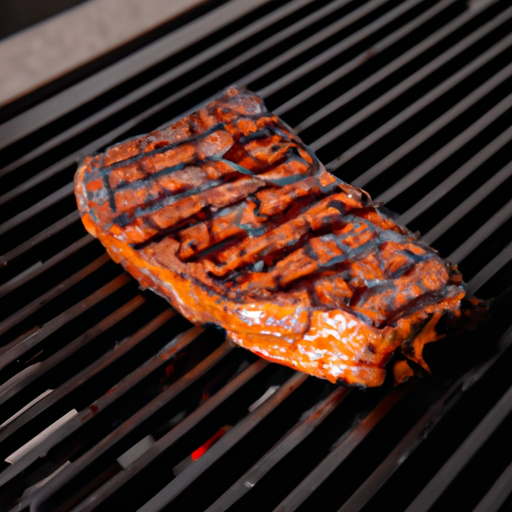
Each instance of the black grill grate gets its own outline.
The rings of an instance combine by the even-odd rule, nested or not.
[[[0,467],[0,509],[5,510],[153,510],[403,511],[504,511],[510,506],[512,445],[507,434],[512,423],[510,321],[506,313],[512,281],[512,99],[512,9],[506,0],[463,2],[459,0],[306,0],[245,2],[232,0],[214,8],[131,55],[5,121],[0,127],[0,264],[0,424]],[[425,348],[434,374],[393,390],[389,385],[365,392],[347,390],[265,362],[224,342],[220,332],[192,326],[153,295],[141,290],[82,228],[74,201],[72,179],[79,157],[180,117],[231,83],[247,86],[264,97],[268,106],[295,128],[333,173],[367,190],[460,267],[472,291],[483,297],[497,297],[494,320],[476,331]],[[191,454],[216,434],[221,438],[196,461]],[[68,420],[43,438],[35,437],[63,417]],[[14,452],[33,439],[33,446],[20,455]],[[139,458],[122,456],[135,446]]]

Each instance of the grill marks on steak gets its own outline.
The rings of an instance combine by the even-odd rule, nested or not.
[[[233,340],[267,358],[328,379],[369,386],[380,385],[384,377],[383,367],[393,351],[403,344],[406,356],[426,367],[421,355],[423,344],[438,338],[434,327],[442,316],[460,316],[460,301],[464,295],[459,273],[440,259],[436,253],[376,209],[367,194],[329,175],[314,155],[284,123],[267,111],[259,98],[247,91],[230,88],[216,100],[171,127],[122,143],[84,161],[76,175],[76,196],[85,227],[102,241],[114,259],[122,263],[141,283],[169,299],[173,305],[193,322],[214,322],[227,329]]]

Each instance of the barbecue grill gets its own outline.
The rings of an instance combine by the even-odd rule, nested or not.
[[[512,377],[511,320],[507,310],[512,274],[512,10],[508,0],[258,0],[209,2],[128,48],[0,110],[0,193],[0,509],[8,511],[172,510],[177,511],[341,511],[506,511],[512,508]],[[424,349],[432,370],[394,389],[391,382],[367,391],[344,388],[264,361],[226,342],[221,331],[191,325],[160,298],[142,289],[105,255],[102,246],[85,232],[76,210],[72,181],[78,159],[113,143],[177,120],[232,83],[252,89],[310,145],[333,174],[364,189],[461,269],[471,291],[483,298],[495,297],[493,318],[475,330],[428,346]]]

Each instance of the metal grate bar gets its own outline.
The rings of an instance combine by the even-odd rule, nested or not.
[[[350,390],[342,388],[337,388],[329,396],[304,413],[300,421],[268,452],[248,471],[241,477],[214,503],[205,512],[220,512],[226,510],[246,494],[281,460],[287,455],[325,420],[337,407],[348,394]]]
[[[55,175],[71,166],[76,165],[77,161],[94,152],[98,149],[112,140],[107,133],[107,135],[99,138],[65,157],[39,173],[30,179],[31,185],[29,188],[33,188],[33,184],[39,183]],[[72,189],[65,193],[66,187],[71,187],[72,182],[61,189],[63,194],[62,198],[66,197],[72,193]],[[48,207],[44,205],[41,205],[42,209]],[[113,133],[116,131],[114,130],[108,133]],[[45,178],[40,180],[40,176]],[[34,212],[39,214],[39,211]],[[3,227],[0,224],[0,229]],[[23,219],[22,222],[27,219]]]
[[[350,61],[321,79],[274,110],[275,114],[280,116],[307,100],[344,76],[357,67],[390,47],[399,40],[412,32],[448,7],[454,4],[456,0],[444,0],[436,4],[413,20],[369,48]],[[337,107],[336,102],[349,96],[351,92],[358,90],[355,96],[360,94],[378,81],[375,77],[378,74],[383,74],[384,68],[372,76],[373,80],[367,79],[329,104],[328,108],[324,107],[307,118],[296,127],[295,131],[299,133],[312,124],[323,117],[319,112],[322,111],[326,115],[332,112]],[[385,69],[389,75],[394,66],[388,65]],[[398,59],[392,62],[392,64],[396,63]],[[369,84],[366,88],[364,84]]]
[[[0,266],[4,266],[17,257],[23,254],[48,238],[77,221],[80,217],[78,210],[77,209],[60,220],[40,232],[21,244],[0,257]]]
[[[512,487],[512,462],[500,476],[493,486],[475,508],[472,512],[498,512],[501,507],[510,494]]]
[[[420,215],[482,165],[488,159],[512,140],[512,126],[501,134],[465,163],[445,180],[426,195],[418,202],[397,219],[398,222],[405,224],[409,223]]]
[[[454,32],[476,16],[476,12],[472,11],[466,11],[419,43],[372,75],[313,113],[299,124],[295,129],[299,133],[319,121],[383,80],[398,70],[441,40]],[[288,102],[276,110],[277,113],[285,106],[289,109]],[[374,46],[377,50],[383,41]],[[499,0],[492,0],[493,4]],[[292,98],[291,102],[295,102]]]
[[[168,58],[252,11],[262,5],[266,4],[270,0],[252,0],[249,4],[243,0],[233,0],[226,4],[163,37],[120,61],[42,102],[0,126],[0,149],[5,147],[90,101],[154,65]]]
[[[108,351],[84,369],[77,373],[67,381],[59,386],[51,393],[35,404],[0,430],[0,442],[4,441],[18,429],[33,419],[61,399],[86,382],[95,375],[107,368],[108,366],[123,356],[176,315],[173,310],[167,309],[143,327],[133,334],[118,343],[115,347]]]
[[[453,252],[448,256],[448,260],[458,263],[466,257],[489,236],[505,222],[512,217],[512,199],[496,213],[469,238]],[[508,170],[512,167],[511,163]]]
[[[444,218],[442,222],[437,225],[424,235],[423,240],[429,244],[438,238],[456,223],[460,220],[500,184],[511,175],[512,169],[512,161],[503,168],[479,189],[472,194]],[[458,250],[461,256],[467,252],[466,249],[461,249],[462,245]]]
[[[344,433],[334,446],[331,452],[315,468],[274,510],[274,512],[290,512],[296,510],[332,473],[353,451],[367,436],[373,429],[386,415],[411,387],[411,382],[393,390],[371,411],[359,422]]]
[[[12,199],[17,195],[40,183],[44,179],[46,179],[61,171],[67,166],[74,162],[78,152],[90,152],[96,149],[98,145],[95,141],[87,147],[53,165],[49,168],[23,183],[20,187],[12,190],[6,194],[6,201]],[[7,226],[4,227],[0,224],[0,234],[2,234],[2,227],[6,231],[26,220],[35,214],[40,212],[41,208],[37,208],[32,212],[23,212],[7,222]],[[339,30],[344,27],[350,22],[367,13],[363,9],[363,12],[355,11],[349,15],[343,18],[334,24],[337,30]],[[295,55],[300,54],[303,48],[302,45],[307,43],[310,47],[312,43],[310,40],[318,36],[317,33],[313,38],[309,38],[279,57],[288,59]],[[252,78],[256,77],[255,73],[259,73],[259,76],[263,76],[267,71],[261,67],[250,74]],[[262,51],[256,48],[242,54],[238,59],[242,57],[242,61],[247,60],[249,52],[253,54],[258,53],[254,50]],[[162,102],[152,108],[152,113],[158,111],[165,105]],[[202,79],[206,83],[214,78],[211,73]],[[177,99],[176,94],[163,101],[170,103]],[[237,59],[235,59],[226,64],[231,68],[237,64]],[[214,72],[217,76],[224,72],[224,66]],[[70,183],[69,188],[63,192],[66,196],[68,191],[70,195],[72,187]],[[326,36],[323,31],[318,34],[323,34],[322,39],[332,34],[329,31]],[[248,77],[241,80],[244,83],[248,83]],[[183,90],[178,93],[181,98],[184,94],[184,90]],[[197,82],[193,84],[194,88],[197,88],[199,83]],[[41,205],[46,207],[53,203],[50,200],[48,205],[45,204]],[[50,199],[50,196],[38,204],[42,203]],[[100,139],[103,144],[105,142],[104,137]],[[300,28],[302,28],[303,20],[301,20],[301,24]],[[319,10],[315,15],[318,18]],[[265,44],[268,48],[268,43],[266,40]],[[134,120],[130,120],[129,123],[133,123]],[[370,4],[367,4],[364,9],[371,7],[366,7]],[[65,197],[60,195],[58,197],[60,198]],[[344,45],[347,40],[344,40],[343,43]],[[278,36],[282,37],[281,32]],[[306,18],[309,20],[312,16]],[[52,196],[58,193],[58,191],[52,195]],[[110,131],[109,138],[112,133]],[[332,8],[330,4],[328,7]],[[359,32],[355,34],[356,36]]]
[[[346,4],[350,0],[336,0],[336,1],[315,12],[248,50],[187,86],[134,117],[88,145],[42,171],[22,185],[27,190],[60,172],[73,163],[79,155],[84,155],[95,151],[100,147],[111,141],[126,131],[147,118],[225,73],[281,41],[305,28],[311,24]],[[187,62],[167,73],[169,80],[173,80],[190,70]],[[196,66],[212,58],[209,51],[201,53],[197,58],[199,62],[194,61]],[[60,142],[61,137],[67,139],[74,135],[76,127],[72,127],[69,134],[65,132],[56,137],[55,143]],[[147,84],[142,88],[131,93],[143,96],[152,91],[145,91]],[[152,90],[161,86],[160,77],[154,80],[160,82],[148,88]],[[110,106],[97,113],[107,116]],[[19,194],[14,188],[9,194],[11,198]],[[124,99],[131,97],[129,95],[119,100],[125,106]],[[23,191],[19,188],[19,193]]]
[[[299,56],[306,51],[325,40],[329,37],[339,32],[385,4],[389,0],[370,0],[370,1],[318,32],[307,38],[288,50],[279,55],[245,76],[238,81],[242,84],[249,84],[264,76],[271,71],[286,63],[293,58]],[[360,33],[360,30],[353,35],[349,37],[349,39]],[[320,53],[316,58],[322,58]],[[336,45],[343,44],[343,41]]]
[[[499,352],[484,363],[472,369],[454,383],[444,395],[430,409],[424,416],[388,456],[385,460],[370,477],[338,512],[354,512],[360,510],[392,475],[426,436],[427,432],[434,428],[437,423],[466,390],[478,381],[512,343],[512,327],[501,339]],[[333,466],[327,463],[327,459],[333,455],[332,452],[273,512],[286,512],[294,510],[304,502],[332,472],[339,464]],[[460,389],[459,395],[454,395],[454,391]],[[446,403],[448,397],[450,402]]]
[[[72,194],[74,190],[74,183],[72,182],[54,192],[42,200],[0,225],[0,235],[1,235],[33,217],[68,196]]]
[[[151,416],[181,393],[220,362],[234,347],[229,341],[224,343],[186,374],[143,407],[121,425],[104,438],[72,464],[68,470],[59,474],[36,495],[31,498],[32,503],[31,508],[36,511],[44,501],[77,475],[83,469],[140,425]]]
[[[174,67],[169,71],[148,82],[142,86],[116,100],[104,108],[87,117],[58,135],[50,139],[0,170],[0,177],[23,165],[84,131],[147,95],[222,53],[224,51],[240,43],[251,36],[292,14],[301,8],[311,3],[312,0],[292,0],[292,1],[266,15],[240,30],[210,47],[197,55]],[[315,12],[313,18],[320,14],[320,10],[325,13],[334,11],[338,6],[346,4],[350,0],[338,0]]]
[[[0,297],[2,297],[8,293],[49,269],[66,258],[84,247],[95,239],[90,235],[86,235],[47,260],[43,263],[39,262],[34,265],[0,286]]]
[[[468,285],[468,292],[473,294],[507,264],[512,258],[512,243],[510,243],[483,268],[475,275]]]
[[[0,170],[0,177],[14,170],[62,143],[68,140],[128,106],[204,63],[219,55],[224,51],[240,43],[245,39],[268,27],[306,5],[310,4],[312,0],[294,0],[289,3],[254,22],[223,40],[143,85],[102,109],[69,128]],[[337,0],[315,11],[308,16],[258,44],[226,64],[229,68],[221,66],[224,70],[231,69],[236,66],[233,62],[240,63],[272,46],[347,4],[351,0]]]
[[[73,163],[79,155],[89,154],[112,140],[147,118],[206,84],[265,50],[271,48],[279,42],[307,27],[313,22],[327,15],[335,9],[347,4],[350,0],[337,0],[296,23],[245,52],[185,87],[124,123],[118,126],[103,136],[39,173],[8,193],[10,199],[60,172]],[[320,41],[332,35],[347,26],[350,22],[358,19],[388,0],[373,0],[368,5],[360,8],[349,15],[339,20],[320,32],[280,55],[287,56],[286,60],[298,55],[318,42],[315,38],[322,36]],[[253,80],[265,75],[268,71],[265,64],[250,74]],[[247,76],[237,81],[243,85],[247,85],[250,81]],[[174,69],[172,76],[176,77]],[[181,72],[176,75],[181,77]],[[188,71],[188,67],[183,71]]]
[[[12,199],[17,195],[56,174],[75,162],[79,156],[91,153],[120,135],[143,120],[216,78],[229,70],[246,61],[251,57],[272,46],[292,34],[297,32],[312,22],[331,11],[334,6],[338,7],[335,2],[316,12],[305,19],[298,22],[265,41],[254,47],[210,73],[138,115],[96,140],[46,169],[24,183],[19,187],[7,193],[8,199]],[[237,81],[243,85],[247,85],[250,81],[261,77],[267,72],[266,68],[261,67]],[[288,56],[283,62],[301,53],[303,47],[295,47],[284,53],[280,57]],[[471,12],[466,16],[461,16],[460,22],[449,26],[452,30],[472,18],[476,13]],[[378,45],[372,48],[372,56],[376,50]],[[342,18],[341,22],[345,26],[346,18]],[[427,48],[435,42],[433,39]],[[438,10],[436,6],[430,10]],[[348,2],[344,0],[339,5]],[[275,112],[279,114],[279,107]],[[307,43],[308,39],[300,44]],[[413,55],[410,51],[410,60]],[[176,69],[171,72],[176,74]],[[317,62],[314,58],[311,62]],[[384,40],[379,44],[383,44]]]
[[[87,408],[81,411],[51,435],[16,462],[0,474],[0,486],[5,484],[39,458],[45,456],[48,451],[99,413],[104,410],[151,373],[171,359],[178,353],[190,345],[205,330],[200,327],[195,327],[178,335],[153,357],[148,360],[114,386]]]
[[[66,158],[55,164],[45,171],[24,183],[23,186],[26,187],[31,180],[35,180],[34,183],[39,183],[39,176],[44,174],[47,177],[54,175],[58,168],[59,171],[74,162],[78,154],[83,153],[87,153],[95,150],[101,145],[112,139],[112,135],[118,135],[122,133],[131,126],[132,126],[141,120],[140,116],[136,116],[135,118],[120,126],[122,127],[110,132],[105,136],[104,136]],[[41,204],[50,199],[53,195],[58,193],[58,191],[53,194],[44,200],[34,206],[35,211],[29,212],[30,209],[9,220],[4,225],[0,225],[0,234],[15,226],[31,217],[34,213],[39,213],[41,210],[41,206],[47,207],[49,205]],[[177,99],[178,99],[178,96],[174,95],[159,103],[147,111],[143,113],[146,118],[151,114],[157,112],[167,104],[171,103]],[[283,53],[278,59],[284,58],[286,56],[285,60],[290,58],[301,51],[302,45],[309,41],[312,38],[309,38],[293,48],[287,52]],[[495,26],[498,21],[503,21],[508,18],[506,14],[509,11],[505,11],[505,13],[501,13],[493,22],[491,22],[477,31],[478,33],[487,27],[487,30],[484,30],[484,34],[491,30]],[[259,68],[249,75],[248,75],[239,81],[244,84],[246,84],[252,79],[256,78],[255,72],[258,76],[263,76],[266,72],[264,66]],[[206,83],[214,77],[208,75],[203,79]],[[67,186],[71,187],[64,192],[63,193],[67,196],[66,192],[71,193],[72,189],[72,183]],[[184,89],[177,94],[181,97],[185,94]],[[450,53],[453,49],[442,55],[441,57],[445,56]],[[342,22],[346,22],[347,17],[346,17],[339,21]],[[475,33],[471,36],[470,36],[464,40],[470,39],[477,33]],[[291,54],[289,52],[293,50],[296,53]],[[197,86],[197,83],[193,84],[194,88]],[[318,142],[319,141],[314,141],[313,146]],[[35,208],[38,204],[40,206],[39,208]],[[233,65],[233,62],[230,62],[229,65]],[[453,48],[455,48],[461,44],[460,43]],[[499,18],[503,15],[503,19]],[[219,73],[218,69],[215,73]],[[353,118],[350,117],[348,121]],[[9,192],[10,195],[13,191]],[[318,33],[322,34],[323,32]],[[317,35],[312,37],[316,37]],[[65,196],[60,197],[61,198]]]
[[[500,117],[512,106],[512,94],[510,94],[489,110],[476,121],[456,136],[451,139],[450,142],[438,150],[405,176],[377,197],[376,200],[385,203],[390,201],[413,185],[419,180],[452,155]],[[399,221],[405,223],[413,220],[404,214]]]
[[[37,331],[27,335],[23,335],[0,349],[0,369],[2,369],[45,339],[51,334],[70,321],[90,308],[97,304],[129,282],[131,278],[128,274],[124,273],[102,287],[85,299],[77,303],[73,306],[44,324]]]
[[[139,122],[205,84],[253,56],[276,43],[269,40],[262,43],[251,49],[195,82],[189,86],[184,88],[132,119],[85,147],[53,165],[4,195],[6,201],[11,199],[54,175],[73,163],[78,155],[92,152]],[[321,41],[330,35],[334,24],[337,32],[345,27],[352,20],[351,15],[357,19],[367,12],[355,11],[354,12],[282,54],[277,58],[242,78],[238,82],[245,85],[265,75],[269,70],[268,65],[276,66],[300,54],[305,48],[309,48],[318,42],[315,38],[321,36]],[[337,45],[326,52],[328,52],[340,45],[347,48],[367,35],[365,29],[354,34]],[[399,14],[407,7],[406,2],[378,20],[382,20],[389,15],[393,17]],[[320,62],[318,57],[298,69],[305,69],[312,65],[315,66]],[[299,28],[303,28],[304,20],[302,20],[291,27],[296,33]],[[280,40],[284,38],[286,30],[278,34]],[[320,10],[315,14],[315,18],[319,18]],[[278,82],[274,82],[268,87],[273,87]],[[310,20],[314,15],[310,15],[306,20]],[[264,90],[259,93],[265,96]],[[368,4],[360,9],[366,9]],[[3,200],[0,196],[0,205]],[[325,35],[324,32],[329,29]],[[437,6],[433,9],[437,10]],[[398,13],[394,12],[398,9]]]
[[[362,187],[386,170],[441,129],[447,125],[458,116],[467,110],[504,81],[512,75],[512,65],[509,65],[488,80],[457,103],[451,108],[419,132],[358,177],[353,182],[354,186]]]
[[[0,323],[0,335],[4,333],[16,325],[38,309],[74,285],[81,281],[110,260],[109,254],[105,253],[91,263],[82,268],[77,272],[25,306],[17,311]]]
[[[484,363],[470,370],[450,385],[440,398],[431,405],[428,410],[362,485],[356,491],[337,512],[356,512],[362,509],[422,442],[465,392],[469,390],[474,384],[480,380],[512,343],[512,329],[501,338],[500,351]]]
[[[85,512],[93,509],[143,469],[194,427],[209,414],[268,366],[269,363],[261,358],[248,368],[238,375],[214,395],[196,409],[177,425],[163,436],[146,452],[128,467],[120,472],[98,489],[75,508],[72,512]]]
[[[503,11],[492,20],[476,29],[471,35],[458,42],[455,31],[477,15],[476,9],[464,12],[402,55],[329,104],[330,109],[323,108],[323,117],[317,112],[298,125],[303,130],[334,111],[333,105],[342,106],[379,83],[376,77],[384,78],[400,71],[406,63],[410,62],[437,43],[445,44],[442,38],[449,37],[457,43],[425,66],[431,66],[436,59],[445,59],[442,64],[430,68],[430,73],[447,64],[447,75],[452,58],[468,48],[476,54],[476,60],[441,83],[422,98],[408,107],[335,160],[343,163],[389,133],[401,123],[418,114],[430,103],[497,56],[512,43],[512,36],[509,36],[479,56],[479,39],[512,18],[512,8]],[[180,66],[149,82],[61,133],[2,170],[0,176],[97,124],[95,137],[103,128],[99,123],[115,113],[167,83],[175,84],[174,81],[206,60],[205,55],[223,58],[221,52],[233,47],[236,44],[243,44],[247,37],[247,27],[194,57]],[[163,450],[169,449],[183,434],[200,422],[224,400],[239,389],[240,385],[232,384],[244,374],[244,383],[251,379],[245,373],[253,370],[256,364],[263,368],[268,364],[260,360],[227,384],[211,398],[205,402],[169,432],[166,434],[139,459],[127,468],[114,475],[76,506],[76,510],[92,510],[133,478],[148,468]],[[164,107],[172,104],[179,108],[179,100],[240,64],[249,62],[249,59],[270,48],[275,44],[269,41],[283,41],[291,35],[307,28],[313,17],[319,20],[326,16],[326,10],[320,15],[321,9],[305,17],[85,146],[85,152],[88,154],[107,142],[110,142],[142,120],[158,112]],[[396,19],[400,13],[406,13],[406,6],[420,5],[420,0],[407,0],[392,10],[384,0],[372,0],[360,8],[368,8],[368,5],[377,5],[380,12],[384,11],[384,15],[321,54],[318,59],[312,59],[286,75],[275,79],[281,72],[272,64],[276,59],[266,63],[247,76],[264,77],[265,82],[275,80],[261,90],[266,96],[282,89],[285,85],[291,84],[295,79],[313,71],[325,61],[326,62],[356,41],[362,41],[377,29],[385,26],[385,20]],[[375,409],[362,422],[347,431],[333,448],[333,451],[309,475],[304,481],[281,503],[277,510],[296,510],[348,456],[355,448],[367,439],[367,435],[381,420],[394,404],[380,410],[380,417],[377,414],[374,425],[370,419],[375,415]],[[48,441],[37,447],[35,455],[27,455],[0,476],[0,485],[17,475],[22,481],[28,480],[20,473],[39,457],[44,457],[46,462],[47,453],[93,416],[95,404],[100,404],[100,411],[113,404],[146,376],[158,369],[164,364],[157,354],[156,360],[147,361],[119,383],[120,387],[114,386],[112,396],[107,393],[97,400],[90,409],[86,408],[58,431],[59,435],[52,435]],[[139,424],[143,429],[142,422],[144,418],[138,410],[133,417],[117,427],[72,464],[69,478],[65,472],[59,474],[16,506],[19,509],[30,506],[32,510],[41,510],[49,505],[47,500],[56,498],[70,480],[85,470],[93,461],[106,454],[105,452]],[[10,442],[8,439],[20,427],[34,420],[34,426],[38,426],[38,420],[48,421],[38,416],[82,384],[86,387],[91,376],[108,369],[108,365],[122,355],[117,350],[123,350],[125,353],[140,342],[130,339],[123,341],[116,350],[108,350],[84,370],[81,371],[29,409],[0,431],[0,441]],[[255,425],[252,424],[253,412],[241,420],[241,422],[206,453],[205,456],[181,473],[154,497],[141,510],[158,510],[170,502],[197,479],[196,478],[209,468],[240,440],[246,437]],[[277,113],[291,109],[320,92],[363,62],[363,55],[366,60],[374,54],[374,51],[383,51],[454,3],[455,0],[442,0],[412,20],[405,23],[391,34],[387,35],[377,43],[374,47],[347,63],[295,96],[277,109]],[[300,449],[299,444],[309,434],[310,425],[304,416],[254,467],[236,481],[236,483],[218,500],[210,507],[211,510],[225,510],[251,489],[243,484],[257,482],[280,460],[293,450]],[[509,78],[512,64],[503,69],[469,94],[453,107],[450,104],[445,112],[426,128],[414,136],[376,165],[382,169],[375,176],[392,166],[389,162],[395,163],[464,112],[472,112],[469,110],[479,100],[492,93],[493,89]],[[442,184],[429,192],[399,219],[400,222],[409,222],[425,211],[448,191],[445,185],[450,185],[450,190],[512,140],[512,126],[466,162]],[[460,149],[505,111],[502,107],[512,98],[512,94],[470,127],[412,171],[415,179],[408,175],[383,194],[389,194],[389,198],[396,197],[442,161]],[[99,324],[88,330],[87,327],[79,332],[86,331],[68,345],[42,362],[34,364],[22,371],[0,388],[0,403],[10,397],[75,352],[82,342],[88,342],[93,330],[100,325],[107,325],[113,314],[100,321]],[[405,438],[392,453],[396,458],[387,460],[387,464],[379,474],[379,469],[363,484],[367,490],[362,498],[364,506],[422,440],[418,441],[418,432]],[[3,322],[0,322],[0,334],[11,327],[2,329],[2,326],[14,326],[63,291],[60,288],[65,282],[68,290],[101,265],[94,267],[99,259],[86,267],[58,285],[55,286],[36,300],[26,299],[32,302]],[[442,223],[443,233],[512,175],[512,161],[496,174],[478,191],[456,208]],[[460,261],[479,246],[481,242],[512,216],[512,200],[494,215],[473,236],[452,253]],[[0,235],[44,212],[45,209],[72,194],[72,184],[67,185],[26,210],[0,225]],[[77,250],[75,244],[83,243],[82,247],[93,238],[85,237],[44,263],[38,262],[0,287],[0,296],[3,289],[7,293],[33,278]],[[7,202],[59,172],[66,170],[74,163],[78,152],[65,157],[18,187],[16,187],[0,197],[0,204]],[[0,258],[0,264],[8,257],[13,259],[34,247],[47,237],[59,232],[80,218],[76,210],[23,243]],[[512,243],[483,268],[469,284],[469,290],[477,289],[512,259]],[[264,27],[270,27],[277,19],[280,9],[288,9],[286,12],[292,13],[301,6],[310,4],[310,0],[296,0],[261,18],[251,25],[254,35]],[[439,420],[436,415],[440,410],[440,418],[463,393],[456,394],[452,402],[445,404],[439,410],[435,404],[432,406],[435,410],[429,409],[424,417],[434,418],[434,424]],[[297,48],[316,37],[306,39],[288,51],[293,51],[285,57],[282,56],[276,58],[288,63],[290,58],[301,56]],[[332,12],[347,4],[351,10],[353,7],[348,0],[337,0],[324,7]],[[481,369],[471,374],[470,383],[460,385],[465,389],[481,376]],[[353,10],[346,16],[334,23],[347,23],[347,17],[354,16],[360,9]],[[456,8],[444,13],[441,17],[451,20],[455,14]],[[35,327],[24,338],[39,337],[38,327]],[[164,393],[145,406],[149,415],[153,414],[152,403],[161,398]],[[410,84],[403,91],[406,91],[419,82],[407,82],[413,75],[406,77],[405,82]],[[193,339],[203,331],[193,329],[184,334],[185,337],[193,331]],[[368,171],[354,182],[359,186],[358,180],[367,179]],[[277,407],[281,401],[270,408],[264,417]],[[63,193],[64,188],[70,187],[65,195],[55,196],[55,194]],[[365,16],[374,11],[361,15],[359,19],[366,21]],[[485,7],[496,3],[497,0],[485,3]],[[134,300],[137,303],[143,300],[139,295]],[[389,396],[394,397],[402,390],[395,391]],[[111,89],[111,85],[105,84],[105,91]],[[382,103],[382,108],[393,100]],[[254,412],[258,413],[268,402]],[[321,404],[316,407],[324,412]],[[27,476],[34,469],[30,466]],[[135,75],[140,71],[135,69],[132,74]],[[65,150],[54,158],[60,158]],[[210,33],[217,29],[209,27]],[[288,14],[283,14],[279,19],[283,19]],[[204,36],[201,34],[196,38],[199,40]],[[390,398],[388,396],[378,407]],[[363,117],[354,126],[366,118]],[[486,261],[495,255],[489,255]],[[306,376],[294,377],[306,379]],[[384,94],[383,98],[394,89]],[[52,319],[45,326],[56,320]],[[353,502],[350,499],[346,506]],[[313,48],[311,45],[307,47],[310,50]],[[399,98],[400,92],[394,97]],[[374,112],[377,112],[381,107],[378,107]],[[249,425],[247,428],[239,425]]]
[[[299,78],[314,70],[340,54],[352,46],[360,42],[383,27],[423,1],[424,0],[407,0],[385,14],[355,33],[344,39],[295,69],[267,86],[259,90],[258,94],[265,98],[273,94],[284,87],[292,83]],[[365,52],[351,65],[353,69],[368,59],[368,54]],[[254,80],[248,80],[249,83]]]
[[[137,296],[81,335],[57,352],[41,362],[33,364],[17,374],[11,379],[0,386],[0,404],[4,403],[45,373],[91,341],[114,325],[122,320],[144,303],[146,301],[141,296]],[[22,373],[22,378],[19,378]]]
[[[501,423],[512,410],[512,387],[511,387],[465,440],[462,444],[437,473],[423,490],[415,499],[406,510],[406,512],[427,512],[443,492],[458,474]]]
[[[457,55],[512,17],[512,7],[494,17],[492,21],[481,27],[402,82],[332,130],[312,143],[311,147],[317,150],[334,140],[381,108],[427,76]],[[410,105],[400,113],[396,115],[380,127],[325,166],[330,170],[335,169],[355,156],[395,128],[403,123],[424,108],[429,104],[493,59],[512,44],[511,37],[507,36],[456,73]]]
[[[286,382],[266,401],[237,424],[214,445],[199,459],[177,476],[166,486],[142,507],[138,512],[152,512],[160,510],[169,503],[216,461],[244,437],[300,386],[304,383],[308,376],[297,372]]]

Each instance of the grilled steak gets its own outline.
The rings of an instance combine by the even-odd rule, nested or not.
[[[85,228],[102,242],[114,260],[121,263],[139,282],[169,300],[176,309],[194,323],[221,325],[233,341],[265,358],[323,378],[352,385],[377,386],[383,383],[387,361],[398,347],[407,358],[428,369],[422,355],[424,344],[442,337],[435,329],[441,319],[452,321],[461,317],[461,301],[465,294],[460,273],[405,228],[399,226],[373,204],[368,194],[330,175],[309,148],[281,120],[267,111],[261,99],[248,91],[232,87],[204,107],[170,127],[115,145],[99,155],[86,158],[77,171],[75,192]],[[399,381],[411,374],[405,359],[396,366]]]

